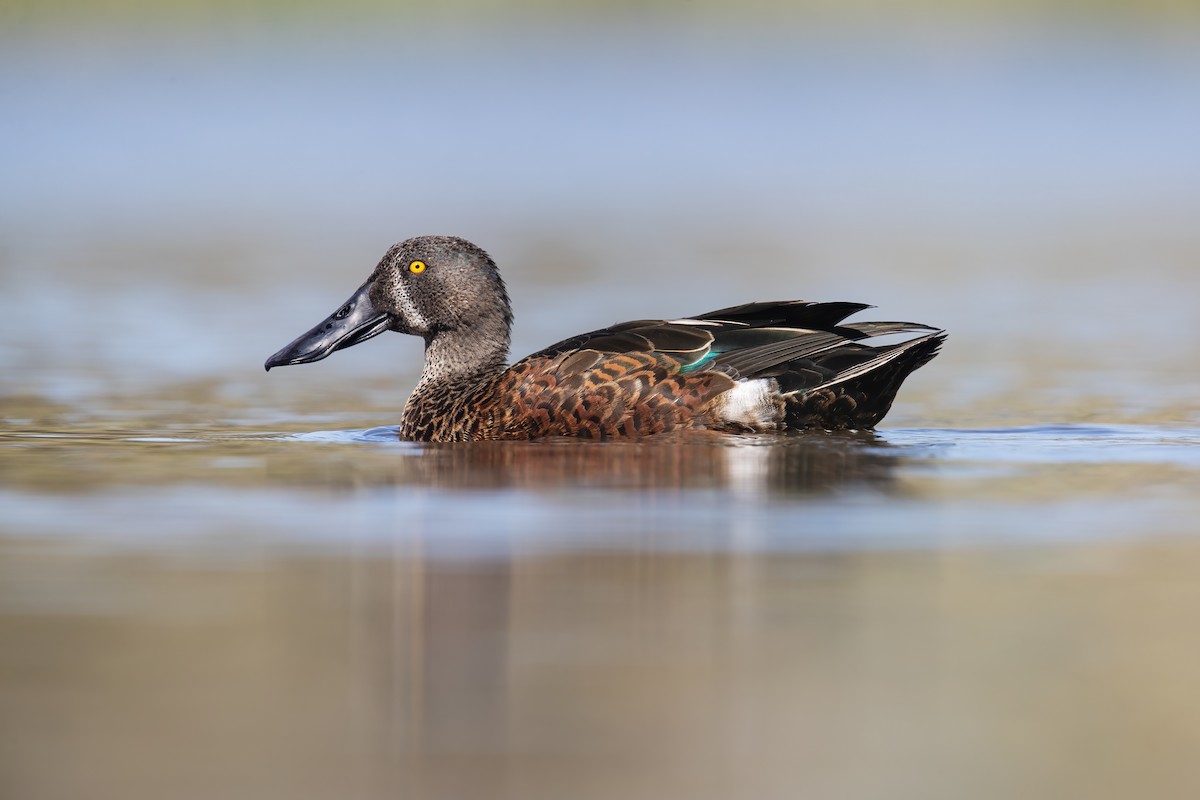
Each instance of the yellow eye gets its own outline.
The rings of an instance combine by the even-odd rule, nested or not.
[[[426,265],[423,261],[417,260],[410,263],[409,270],[414,274],[419,274],[426,270]]]

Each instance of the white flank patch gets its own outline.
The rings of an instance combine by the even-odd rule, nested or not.
[[[777,421],[778,410],[771,398],[775,388],[774,380],[764,378],[739,382],[724,395],[724,404],[721,415],[725,420],[750,425],[761,425]]]

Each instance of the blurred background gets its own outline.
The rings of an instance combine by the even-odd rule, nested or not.
[[[640,6],[479,3],[466,4],[131,2],[4,4],[2,263],[6,306],[2,361],[21,387],[56,400],[215,378],[217,392],[269,392],[277,403],[338,381],[378,375],[382,348],[344,353],[316,370],[289,370],[270,383],[248,371],[347,296],[392,242],[425,232],[461,234],[492,252],[512,286],[519,319],[514,350],[523,353],[577,330],[623,319],[691,314],[744,298],[853,299],[955,331],[942,368],[945,416],[968,415],[984,403],[1059,419],[1080,418],[1078,373],[1094,369],[1088,399],[1115,413],[1180,412],[1176,368],[1196,355],[1189,313],[1198,280],[1196,211],[1200,205],[1200,67],[1192,3],[985,3],[740,4],[663,2]],[[389,342],[391,401],[417,371],[420,344]]]
[[[1191,797],[1200,792],[1197,612],[1200,331],[1200,7],[1186,0],[602,3],[162,0],[0,2],[0,795],[17,798],[290,797]],[[944,353],[909,380],[878,435],[645,445],[427,449],[396,443],[390,430],[420,370],[420,341],[386,336],[311,366],[263,373],[264,358],[338,307],[394,241],[429,232],[461,235],[489,250],[515,300],[514,356],[616,320],[683,316],[754,299],[852,300],[951,331]]]

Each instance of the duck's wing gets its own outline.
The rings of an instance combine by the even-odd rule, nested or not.
[[[870,307],[860,303],[830,302],[782,301],[751,303],[681,319],[629,321],[570,337],[533,354],[529,358],[553,356],[574,351],[589,350],[608,353],[658,352],[679,358],[684,369],[707,365],[718,355],[766,347],[767,351],[750,354],[759,360],[772,358],[770,346],[786,340],[803,339],[796,352],[800,353],[828,342],[852,340],[879,334],[837,324],[850,315]],[[783,348],[775,352],[785,359],[791,351]],[[870,325],[907,325],[907,323],[866,323]]]
[[[701,362],[710,355],[714,337],[710,326],[698,324],[696,320],[669,321],[665,320],[639,320],[618,324],[565,339],[531,355],[530,359],[551,357],[583,351],[611,354],[659,353],[677,360],[682,368]]]
[[[702,369],[721,371],[735,378],[779,377],[788,365],[818,368],[811,381],[788,381],[792,390],[806,384],[815,387],[860,362],[869,361],[877,352],[877,348],[855,343],[872,337],[905,333],[937,333],[937,329],[921,324],[905,322],[866,322],[840,325],[847,316],[871,307],[862,303],[784,301],[750,303],[675,320],[642,320],[627,322],[571,337],[533,354],[530,358],[550,357],[581,351],[615,354],[657,353],[667,358],[681,373]]]
[[[544,425],[556,426],[555,417],[587,418],[605,432],[632,415],[637,433],[657,432],[681,425],[739,383],[773,378],[771,396],[754,394],[755,417],[765,424],[777,399],[789,424],[869,428],[885,413],[905,376],[934,356],[944,334],[929,326],[904,322],[870,322],[843,324],[845,317],[869,307],[862,303],[752,302],[683,319],[629,321],[563,340],[520,361],[512,369],[514,385],[530,408],[540,408]],[[860,342],[871,337],[903,333],[924,334],[902,343],[878,348]],[[826,417],[814,416],[812,394],[832,395]],[[854,413],[842,418],[832,414],[849,403]],[[831,405],[847,394],[851,400]],[[637,422],[644,417],[651,430]],[[764,392],[764,380],[754,390]]]

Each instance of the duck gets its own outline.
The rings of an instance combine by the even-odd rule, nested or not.
[[[748,303],[684,318],[627,321],[570,337],[508,364],[513,314],[506,286],[492,257],[477,245],[456,236],[418,236],[391,246],[365,282],[335,312],[268,358],[264,368],[315,362],[391,330],[424,338],[423,372],[403,409],[397,435],[403,440],[426,442],[540,439],[544,438],[629,439],[693,430],[732,434],[756,434],[811,430],[871,430],[886,416],[904,379],[937,355],[947,332],[924,324],[886,321],[846,322],[847,317],[873,306],[851,302],[772,301]],[[872,345],[863,340],[896,334],[915,334],[898,343]]]

